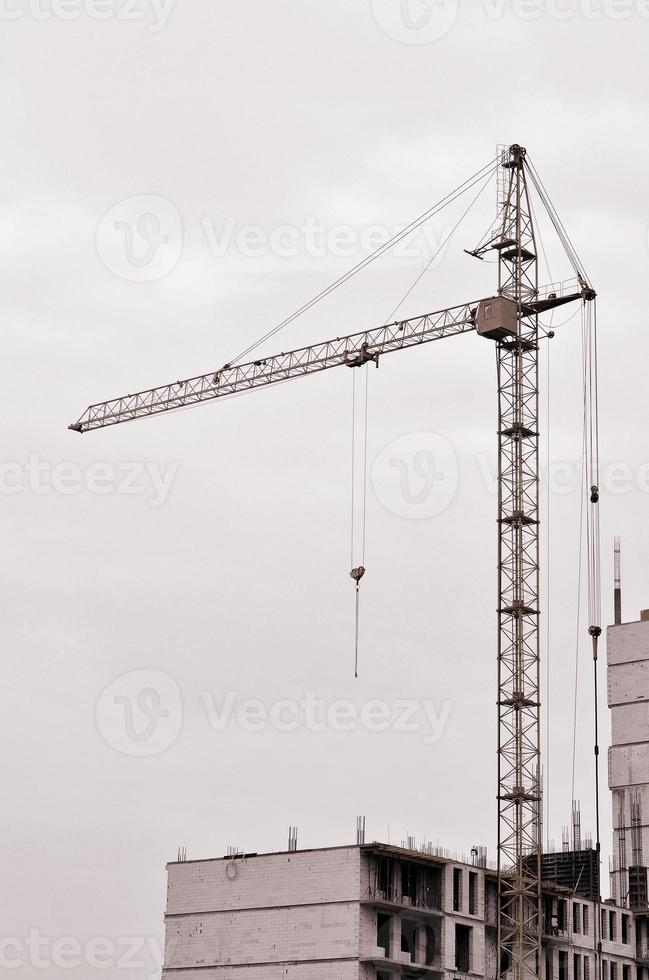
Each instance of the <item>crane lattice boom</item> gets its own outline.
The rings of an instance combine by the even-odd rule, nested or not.
[[[376,363],[384,354],[417,346],[447,337],[466,333],[475,330],[478,312],[490,300],[481,300],[408,319],[401,320],[362,332],[340,337],[314,345],[236,365],[227,364],[218,370],[91,405],[76,422],[68,426],[71,430],[82,433],[179,409],[340,366],[357,367],[372,361]],[[578,284],[570,282],[561,294],[548,293],[551,297],[526,305],[525,316],[532,316],[541,309],[546,309],[579,299],[581,295]]]

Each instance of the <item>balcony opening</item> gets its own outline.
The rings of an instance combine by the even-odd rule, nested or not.
[[[626,945],[629,943],[629,916],[622,913],[621,924],[622,943]]]
[[[554,980],[554,969],[553,952],[551,948],[546,948],[545,953],[545,976],[546,980]]]
[[[462,904],[462,870],[458,868],[453,868],[453,911],[458,912],[461,910]]]
[[[568,952],[559,950],[559,963],[558,980],[568,980]]]
[[[580,911],[581,909],[580,903],[576,902],[573,902],[573,933],[578,934],[580,933],[581,919]]]
[[[416,939],[417,923],[411,920],[402,917],[401,924],[401,952],[409,954],[411,963],[416,963],[417,946]]]
[[[477,915],[477,901],[478,875],[474,872],[469,872],[469,915]]]
[[[408,898],[412,901],[416,894],[416,886],[417,870],[416,866],[406,862],[401,863],[401,893],[403,898]]]
[[[420,948],[423,954],[423,965],[430,966],[435,966],[439,950],[441,946],[441,929],[439,937],[433,927],[426,925],[419,927],[417,936]]]
[[[580,954],[575,953],[573,959],[573,980],[582,980],[582,958]]]
[[[440,868],[429,867],[413,862],[400,862],[397,872],[401,891],[400,900],[415,907],[441,910],[441,891],[442,873]]]
[[[417,904],[429,909],[441,910],[442,904],[442,872],[440,868],[432,867],[421,867],[420,874]]]
[[[471,972],[471,952],[473,927],[455,924],[455,966],[457,971],[467,973]]]
[[[553,899],[545,894],[543,897],[543,915],[544,927],[546,934],[553,934],[553,926],[557,924],[554,920],[553,907]]]
[[[388,858],[381,856],[377,862],[376,885],[378,895],[386,900],[391,900],[392,894],[392,861]]]
[[[387,959],[390,955],[390,934],[391,916],[380,912],[377,917],[377,946],[383,949]]]

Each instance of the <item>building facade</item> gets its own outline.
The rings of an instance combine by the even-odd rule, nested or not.
[[[177,863],[169,864],[164,980],[200,977],[204,980],[395,980],[399,978],[495,978],[497,973],[496,876],[489,869],[415,851],[377,844]],[[560,886],[549,886],[544,890],[543,913],[544,945],[539,975],[546,980],[596,980],[597,903]],[[629,910],[608,903],[601,907],[603,980],[637,980],[635,923]]]
[[[611,711],[612,735],[609,757],[609,786],[612,796],[614,838],[611,891],[618,901],[638,911],[648,908],[646,858],[649,854],[649,612],[644,612],[639,621],[609,627],[607,639],[608,669],[608,704]]]

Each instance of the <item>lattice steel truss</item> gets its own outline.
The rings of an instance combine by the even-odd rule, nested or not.
[[[397,321],[366,331],[337,338],[311,346],[237,365],[226,365],[216,371],[91,405],[76,423],[68,428],[81,433],[190,406],[340,366],[357,367],[379,359],[383,354],[416,346],[446,337],[474,331],[476,314],[480,300],[414,318]]]
[[[504,214],[501,240],[493,245],[499,252],[499,294],[518,303],[517,336],[497,342],[499,410],[499,614],[498,674],[499,738],[499,804],[498,860],[501,903],[498,935],[500,976],[506,973],[514,980],[538,975],[541,889],[540,816],[539,575],[538,316],[526,313],[538,296],[538,276],[534,228],[525,171],[525,150],[515,145],[505,152],[500,165],[509,172],[509,191]]]

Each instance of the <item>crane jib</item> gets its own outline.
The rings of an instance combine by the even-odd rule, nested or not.
[[[71,430],[81,433],[174,410],[259,387],[280,383],[292,378],[340,366],[359,367],[368,362],[377,364],[384,354],[475,330],[487,338],[500,340],[509,335],[515,335],[517,310],[512,301],[501,297],[495,297],[400,321],[366,331],[240,365],[227,365],[216,371],[91,405],[78,421],[69,426]],[[526,304],[520,312],[527,317],[584,297],[583,290],[561,294],[550,293],[536,302]]]

